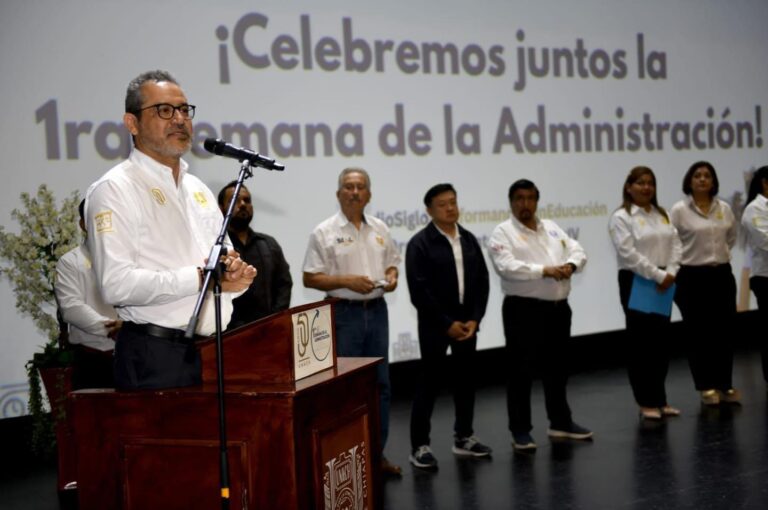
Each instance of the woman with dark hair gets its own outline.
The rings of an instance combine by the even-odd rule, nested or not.
[[[649,167],[639,166],[630,171],[623,188],[623,204],[612,215],[609,225],[610,236],[617,253],[620,299],[625,315],[628,338],[628,373],[634,396],[639,407],[641,417],[647,419],[659,419],[663,416],[677,416],[681,412],[667,403],[665,383],[669,360],[668,352],[670,316],[643,312],[628,307],[637,276],[655,282],[658,292],[667,291],[673,285],[679,267],[681,251],[680,239],[665,210],[657,204],[655,175]]]
[[[717,198],[719,183],[714,167],[709,162],[701,161],[691,165],[684,177],[682,188],[687,197],[675,204],[670,211],[671,220],[678,232],[682,245],[681,266],[676,278],[675,301],[681,312],[687,332],[689,363],[696,390],[700,391],[702,404],[717,405],[721,402],[739,403],[739,392],[732,387],[733,350],[728,336],[736,313],[736,284],[730,263],[730,252],[736,241],[738,224],[728,204]]]
[[[747,205],[742,216],[742,224],[747,234],[747,241],[752,250],[752,258],[750,284],[750,288],[756,297],[762,326],[766,325],[768,317],[768,166],[763,166],[756,171],[751,181],[747,200]],[[761,347],[764,380],[768,383],[768,344],[764,338]]]

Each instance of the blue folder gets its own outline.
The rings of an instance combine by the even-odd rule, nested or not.
[[[659,292],[655,281],[647,279],[635,274],[634,277],[628,307],[629,309],[645,313],[653,313],[669,317],[671,314],[672,306],[676,285],[674,284],[669,288],[663,292]]]

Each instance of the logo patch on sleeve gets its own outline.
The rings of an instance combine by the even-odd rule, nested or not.
[[[96,232],[98,233],[113,232],[112,211],[106,211],[95,215],[95,220]]]

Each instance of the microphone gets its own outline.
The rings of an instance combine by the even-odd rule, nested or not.
[[[206,150],[216,155],[233,158],[243,162],[248,162],[251,166],[255,166],[270,170],[275,170],[282,171],[286,167],[272,159],[268,158],[248,149],[237,147],[220,139],[206,138],[203,145]]]

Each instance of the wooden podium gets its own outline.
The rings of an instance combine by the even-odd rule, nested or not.
[[[380,358],[343,358],[335,359],[335,335],[331,300],[284,311],[225,334],[223,343],[227,416],[228,455],[230,471],[230,509],[371,509],[380,507],[380,434],[376,365]],[[185,388],[120,392],[112,390],[81,390],[70,394],[71,414],[78,460],[77,475],[79,509],[220,509],[218,425],[214,340],[199,343],[203,364],[203,386]],[[316,357],[331,356],[331,367],[297,380],[297,374],[307,369],[306,356]],[[329,312],[328,329],[323,326],[321,310]]]

